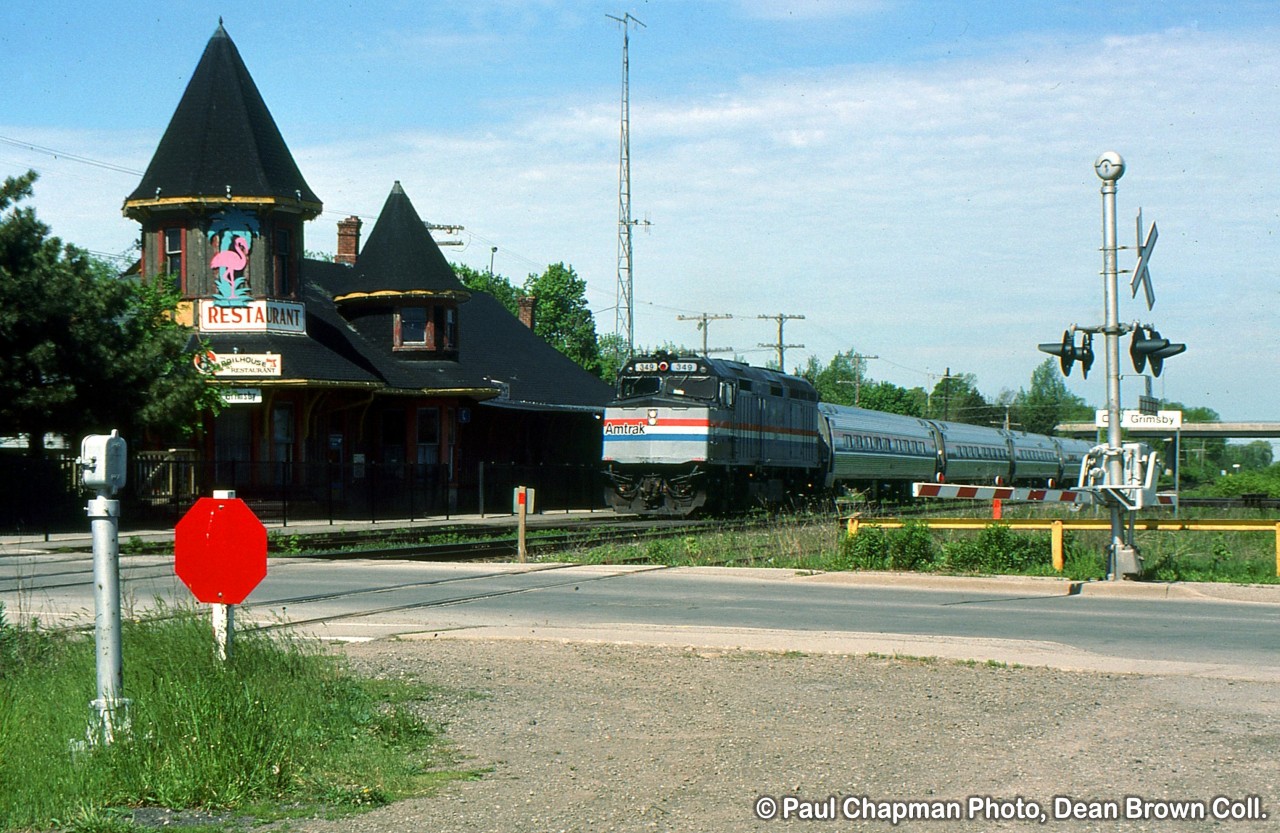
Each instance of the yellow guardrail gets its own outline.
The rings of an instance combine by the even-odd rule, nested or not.
[[[1106,519],[1063,520],[1059,519],[1018,519],[996,520],[988,518],[962,518],[914,520],[909,522],[899,519],[871,519],[847,518],[848,536],[856,535],[860,527],[901,528],[910,522],[932,529],[951,530],[979,530],[998,523],[1014,530],[1050,530],[1052,561],[1055,571],[1064,570],[1064,535],[1066,530],[1092,530],[1111,531],[1110,521]],[[1133,529],[1147,531],[1172,531],[1271,532],[1275,535],[1276,575],[1280,577],[1280,521],[1264,519],[1179,520],[1178,519],[1134,519]]]

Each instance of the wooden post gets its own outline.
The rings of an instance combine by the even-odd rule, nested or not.
[[[231,658],[234,629],[234,605],[215,603],[211,605],[212,623],[216,652],[218,660],[225,663]]]
[[[215,603],[211,605],[211,621],[217,659],[225,664],[231,657],[234,632],[234,605]],[[237,498],[235,490],[214,490],[212,494],[215,499],[224,499],[228,500]]]
[[[1052,564],[1054,569],[1059,572],[1063,571],[1065,566],[1064,557],[1064,523],[1060,520],[1052,521],[1051,542]],[[1277,528],[1280,529],[1280,523]]]
[[[517,489],[518,521],[518,561],[524,564],[527,560],[526,528],[527,508],[527,487],[520,485]]]

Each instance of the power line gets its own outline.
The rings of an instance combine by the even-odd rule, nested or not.
[[[143,176],[143,171],[138,170],[119,165],[65,152],[5,136],[0,136],[0,143],[48,155],[54,158],[65,159],[116,172],[138,176]]]

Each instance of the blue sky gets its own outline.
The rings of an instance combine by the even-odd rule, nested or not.
[[[0,175],[39,170],[34,206],[58,235],[97,252],[124,251],[138,232],[118,211],[147,163],[221,15],[304,174],[327,208],[308,229],[308,249],[333,251],[336,220],[351,213],[374,219],[394,181],[399,179],[425,219],[466,226],[447,257],[520,280],[551,262],[567,261],[586,279],[600,332],[615,326],[621,29],[605,15],[629,12],[646,24],[631,34],[632,214],[652,224],[635,236],[636,333],[638,343],[701,342],[686,314],[733,314],[712,324],[711,341],[762,365],[777,330],[757,315],[805,315],[787,324],[788,367],[850,349],[880,356],[867,368],[874,378],[930,388],[944,371],[973,373],[987,397],[1027,386],[1042,341],[1055,341],[1069,324],[1101,324],[1100,196],[1092,162],[1104,150],[1120,151],[1129,167],[1119,186],[1120,241],[1130,246],[1137,209],[1161,228],[1152,268],[1158,301],[1153,312],[1123,296],[1121,320],[1149,323],[1190,346],[1155,383],[1157,394],[1218,410],[1226,419],[1280,420],[1276,318],[1280,249],[1280,172],[1275,149],[1280,117],[1280,4],[1244,2],[896,2],[892,0],[709,0],[705,2],[526,2],[90,3],[57,1],[0,6]],[[1070,377],[1070,388],[1095,404],[1104,398],[1100,358],[1088,381]],[[1126,405],[1141,391],[1141,379],[1124,379]]]

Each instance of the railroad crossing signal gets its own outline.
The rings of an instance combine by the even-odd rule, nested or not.
[[[175,572],[201,603],[228,605],[239,605],[267,574],[267,537],[265,527],[248,506],[238,498],[206,498],[198,500],[175,526]]]
[[[1186,343],[1174,343],[1164,338],[1153,328],[1137,325],[1134,329],[1130,349],[1130,354],[1136,371],[1142,373],[1148,363],[1154,376],[1161,375],[1163,360],[1186,351]]]
[[[1157,225],[1153,222],[1145,241],[1142,243],[1142,218],[1140,210],[1137,218],[1138,258],[1131,281],[1131,297],[1136,297],[1138,286],[1142,286],[1149,311],[1153,308],[1155,297],[1149,271],[1149,262],[1158,236]]]
[[[1085,379],[1094,361],[1094,355],[1092,347],[1092,333],[1084,332],[1080,345],[1075,345],[1071,332],[1068,330],[1063,333],[1062,343],[1053,342],[1049,343],[1041,343],[1037,346],[1040,351],[1060,357],[1060,366],[1064,375],[1070,376],[1071,368],[1076,361],[1080,362],[1082,375]]]

